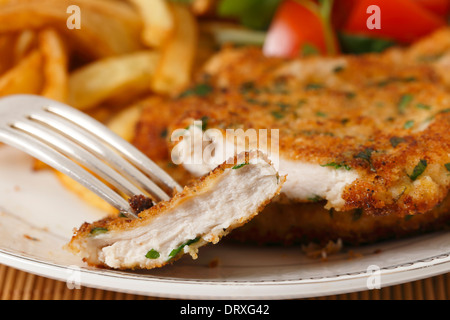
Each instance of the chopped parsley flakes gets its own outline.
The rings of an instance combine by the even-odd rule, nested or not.
[[[414,169],[412,174],[410,175],[409,176],[412,181],[415,181],[425,170],[427,166],[427,161],[422,159],[419,162]]]
[[[400,137],[393,137],[389,139],[391,144],[394,148],[398,146],[401,142],[402,143],[406,141],[404,138]]]
[[[324,87],[324,85],[323,84],[315,83],[309,83],[311,84],[307,84],[305,87],[306,90],[314,90],[323,89]]]
[[[377,82],[376,85],[380,87],[383,87],[393,83],[400,82],[408,83],[409,82],[413,82],[417,80],[416,78],[411,76],[412,77],[396,78],[388,78],[384,80]]]
[[[402,95],[398,103],[398,109],[399,113],[403,114],[408,106],[409,106],[413,99],[414,98],[412,94],[404,94],[406,95]]]
[[[413,127],[415,122],[413,121],[415,120],[411,120],[407,121],[404,125],[404,129],[409,129]]]
[[[90,233],[92,236],[96,236],[108,232],[108,229],[100,227],[96,227],[98,228],[93,228],[90,232]]]
[[[183,250],[185,246],[188,246],[197,242],[200,240],[200,237],[197,237],[197,238],[190,240],[189,240],[170,252],[169,257],[170,257],[169,260],[176,256],[177,255]]]
[[[448,172],[449,171],[450,173],[450,163],[447,163],[444,165]]]
[[[312,56],[319,55],[320,53],[319,49],[315,46],[311,44],[307,43],[306,43],[302,46],[301,50],[302,56]]]
[[[356,158],[362,159],[368,163],[371,169],[371,171],[375,172],[376,171],[373,165],[371,156],[374,151],[374,150],[370,148],[366,148],[365,150],[361,152],[354,156]]]
[[[203,97],[207,95],[213,91],[213,89],[209,84],[203,83],[201,84],[199,84],[194,87],[191,88],[182,93],[181,94],[179,97],[182,98],[190,96],[199,96]]]
[[[431,107],[428,105],[426,105],[422,103],[418,103],[417,105],[416,103],[416,108],[426,110],[431,110]]]
[[[149,250],[145,256],[146,258],[151,259],[158,259],[160,257],[160,253],[157,251],[153,249]]]
[[[340,164],[335,162],[330,162],[332,163],[328,163],[320,166],[325,167],[335,167],[333,168],[337,169],[343,168],[348,171],[351,170],[351,167],[344,163]]]
[[[249,164],[250,163],[241,163],[243,164],[236,165],[231,168],[235,170],[238,169],[239,169]]]
[[[281,119],[284,118],[284,114],[282,112],[276,111],[272,111],[271,113],[273,117],[277,119]]]
[[[325,200],[325,199],[317,195],[315,195],[315,196],[307,198],[307,200],[315,203],[318,202]]]

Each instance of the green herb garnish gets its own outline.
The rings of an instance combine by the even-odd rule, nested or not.
[[[428,105],[422,103],[418,103],[417,105],[416,103],[416,107],[419,109],[427,110],[431,110],[431,107]]]
[[[321,117],[327,117],[327,114],[323,112],[319,111],[317,113],[316,111],[316,116]]]
[[[271,113],[273,117],[277,119],[281,119],[284,118],[285,115],[281,112],[277,111],[272,111]]]
[[[275,102],[276,106],[278,106],[281,110],[285,110],[289,108],[290,106],[289,104],[281,102],[277,102],[276,104]]]
[[[356,93],[352,92],[347,92],[345,95],[347,99],[354,99],[356,97]]]
[[[206,116],[204,116],[201,118],[202,124],[202,131],[206,131],[208,124],[208,120],[210,119]]]
[[[323,89],[324,87],[324,85],[323,84],[315,83],[309,83],[311,84],[307,84],[305,87],[306,90],[314,90]]]
[[[108,229],[100,227],[96,227],[98,228],[93,228],[90,232],[91,235],[94,236],[95,236],[108,232]]]
[[[249,164],[250,163],[241,163],[243,164],[236,165],[231,168],[235,170],[238,169],[239,169]]]
[[[275,13],[276,13],[278,6],[281,2],[281,0],[268,0],[264,1],[258,0],[222,0],[218,2],[216,14],[222,18],[230,18],[237,19],[239,23],[248,28],[252,29],[265,30],[269,27]]]
[[[320,53],[320,52],[317,47],[311,44],[307,43],[306,43],[302,46],[301,51],[302,55],[306,57],[306,56],[310,56],[319,55]]]
[[[197,238],[190,240],[189,240],[170,252],[169,257],[170,257],[169,260],[176,256],[177,255],[183,250],[185,246],[188,246],[199,241],[200,239],[200,237],[197,237]]]
[[[401,143],[405,142],[406,140],[404,138],[400,137],[392,137],[390,140],[391,145],[395,148],[396,147]]]
[[[314,196],[309,198],[307,198],[307,200],[315,203],[318,202],[325,200],[325,199],[317,195]]]
[[[360,35],[356,35],[340,33],[338,35],[339,42],[342,48],[343,53],[361,54],[373,52],[381,52],[390,47],[395,45],[395,42],[387,39],[375,38]]]
[[[410,94],[404,94],[406,95],[402,95],[398,103],[398,109],[401,114],[403,114],[404,113],[406,109],[412,101],[414,97]]]
[[[334,74],[335,73],[339,73],[343,71],[344,69],[345,71],[345,67],[341,65],[342,66],[338,66],[333,69]]]
[[[409,176],[412,181],[415,181],[425,170],[427,166],[427,161],[422,159],[419,162],[414,169],[412,174],[410,175]]]
[[[213,91],[213,89],[209,84],[203,83],[204,84],[199,84],[196,86],[187,90],[180,95],[179,98],[182,98],[190,96],[199,96],[203,97],[209,94]]]
[[[414,125],[414,121],[412,120],[407,121],[404,125],[404,129],[409,129],[413,127]]]
[[[301,100],[297,101],[296,106],[298,108],[302,107],[303,105],[307,104],[308,101],[305,99],[299,99]]]
[[[240,92],[243,94],[245,94],[253,92],[256,90],[254,82],[248,81],[250,82],[244,82],[240,87]]]
[[[160,137],[163,138],[167,138],[168,132],[167,127],[166,129],[162,130],[160,134]]]
[[[343,168],[348,171],[351,170],[351,167],[344,163],[340,164],[335,162],[330,162],[332,163],[328,163],[320,166],[325,167],[335,167],[333,168],[337,169]]]
[[[444,165],[448,172],[449,171],[450,173],[450,163],[448,163]]]
[[[363,160],[367,162],[369,165],[371,169],[371,171],[375,172],[376,171],[373,165],[371,156],[374,151],[374,150],[370,148],[366,148],[365,150],[355,155],[355,158],[358,158]]]
[[[146,258],[151,259],[158,259],[160,257],[160,253],[157,251],[153,249],[149,250],[145,256]]]
[[[400,82],[409,83],[407,82],[412,82],[418,80],[414,77],[407,77],[405,78],[388,78],[384,80],[380,81],[376,83],[377,86],[382,87],[386,86],[392,83]]]

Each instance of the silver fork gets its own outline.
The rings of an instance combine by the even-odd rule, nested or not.
[[[163,170],[137,149],[98,121],[75,109],[64,104],[37,96],[29,95],[15,95],[0,99],[0,141],[25,152],[72,178],[91,190],[128,217],[133,218],[137,217],[126,198],[138,195],[148,196],[157,202],[170,199],[173,192],[182,190],[181,186]],[[114,187],[109,187],[102,179]]]

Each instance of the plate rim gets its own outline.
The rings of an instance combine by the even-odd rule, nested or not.
[[[293,280],[278,280],[242,281],[238,280],[226,281],[212,281],[196,279],[181,279],[157,277],[149,275],[134,274],[126,271],[96,269],[83,266],[66,266],[25,255],[0,248],[0,263],[27,272],[67,283],[68,278],[71,272],[76,271],[80,272],[80,280],[78,284],[82,287],[89,287],[99,289],[161,298],[221,300],[227,299],[238,300],[256,300],[260,299],[269,300],[298,299],[349,293],[370,290],[367,285],[367,281],[372,274],[367,272],[358,272],[313,278],[308,278]],[[450,270],[450,252],[396,265],[380,268],[380,276],[384,279],[381,283],[381,288],[422,279],[445,273]]]

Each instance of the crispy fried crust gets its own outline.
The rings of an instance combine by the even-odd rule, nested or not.
[[[274,202],[267,206],[264,211],[243,227],[235,230],[228,235],[225,241],[252,243],[260,245],[267,244],[287,245],[306,244],[313,242],[324,245],[331,241],[342,240],[345,245],[359,245],[400,238],[448,228],[450,219],[450,196],[432,210],[419,215],[401,217],[396,215],[375,216],[361,210],[356,210],[341,212],[324,209],[324,203],[292,204],[285,204]]]
[[[344,206],[335,209],[345,211],[363,208],[370,214],[378,215],[395,214],[401,216],[424,213],[432,209],[448,195],[450,180],[445,164],[450,163],[450,103],[449,88],[438,67],[450,52],[446,44],[431,53],[425,40],[408,49],[395,49],[380,55],[346,56],[331,58],[314,57],[292,60],[264,57],[261,51],[255,48],[229,49],[222,51],[207,64],[205,71],[199,78],[199,83],[209,85],[213,91],[207,94],[189,96],[169,101],[160,107],[175,110],[174,119],[168,122],[169,132],[178,128],[185,128],[197,119],[207,119],[207,128],[280,129],[280,153],[285,159],[300,160],[321,165],[333,162],[343,164],[358,172],[360,178],[346,188],[343,194]],[[155,118],[148,115],[155,110],[147,110],[144,114],[138,128],[136,139],[138,147],[146,150],[142,129],[153,125]],[[410,178],[421,161],[426,161],[427,167],[416,180]],[[432,37],[440,39],[450,35],[447,29]]]
[[[208,128],[279,128],[282,155],[294,159],[304,159],[320,164],[333,162],[345,163],[362,176],[346,189],[343,195],[346,205],[332,216],[322,203],[273,203],[247,225],[233,232],[227,239],[231,238],[262,243],[295,243],[316,240],[320,242],[341,238],[353,245],[443,228],[450,219],[449,195],[449,174],[444,165],[450,162],[449,136],[450,106],[450,29],[446,28],[405,49],[397,47],[382,54],[328,58],[313,57],[302,60],[288,61],[276,58],[265,58],[257,48],[226,49],[211,59],[198,79],[198,83],[208,83],[214,90],[206,96],[192,96],[172,101],[163,101],[157,106],[168,111],[170,117],[154,117],[156,106],[150,106],[144,112],[136,132],[135,143],[142,150],[149,150],[150,141],[146,132],[156,124],[162,124],[166,132],[189,125],[193,119],[208,118]],[[414,182],[410,177],[421,159],[427,161],[426,169]],[[172,146],[166,137],[158,140],[161,145]],[[370,162],[359,156],[368,151],[370,155]],[[190,176],[182,173],[180,181],[184,182]],[[357,221],[353,217],[362,209],[363,213]]]

